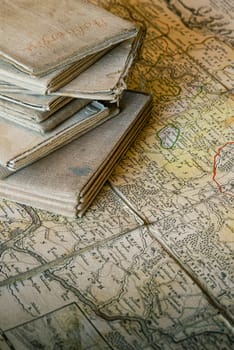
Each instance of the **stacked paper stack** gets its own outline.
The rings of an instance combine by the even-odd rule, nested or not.
[[[149,113],[151,97],[139,93],[129,92],[123,93],[125,86],[124,80],[142,41],[142,31],[133,24],[87,2],[80,0],[68,0],[58,2],[54,0],[28,1],[16,0],[12,2],[2,2],[0,18],[0,134],[0,193],[2,197],[69,216],[82,215],[107,178],[114,165],[141,127]]]

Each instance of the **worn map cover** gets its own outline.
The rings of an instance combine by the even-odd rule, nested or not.
[[[144,94],[133,92],[126,92],[121,103],[122,111],[115,117],[69,144],[53,153],[16,173],[0,182],[0,195],[5,198],[68,216],[82,215],[89,205],[107,178],[114,165],[122,154],[127,148],[148,117],[151,106],[151,100],[150,96]]]
[[[66,98],[54,105],[55,108],[45,111],[32,108],[0,99],[0,119],[2,118],[15,123],[23,126],[30,129],[43,133],[51,130],[73,115],[91,101],[87,99],[70,99]]]
[[[93,101],[60,125],[48,133],[42,134],[25,128],[2,119],[0,121],[0,131],[1,135],[0,142],[0,178],[3,178],[41,158],[76,138],[113,115],[116,111],[112,113],[109,108],[98,102]]]
[[[4,60],[16,66],[21,70],[33,75],[44,75],[54,70],[76,62],[90,55],[99,52],[135,35],[137,30],[134,24],[116,16],[107,11],[92,4],[86,1],[78,0],[42,0],[38,1],[28,0],[1,1],[0,24],[0,57]]]

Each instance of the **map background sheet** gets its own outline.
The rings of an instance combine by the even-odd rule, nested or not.
[[[0,207],[0,313],[0,349],[35,349],[39,348],[86,349],[170,350],[193,349],[231,349],[234,341],[233,328],[233,241],[234,203],[233,180],[234,168],[233,97],[232,93],[234,77],[233,62],[233,8],[231,1],[206,0],[206,2],[158,0],[129,1],[93,1],[121,16],[143,25],[148,29],[141,55],[131,71],[128,83],[129,87],[153,93],[154,105],[151,119],[132,146],[116,167],[109,180],[93,204],[82,219],[73,220],[2,200]]]

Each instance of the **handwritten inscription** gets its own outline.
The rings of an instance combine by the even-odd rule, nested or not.
[[[32,42],[21,50],[26,51],[32,53],[39,49],[39,48],[43,49],[47,49],[59,41],[63,39],[67,36],[72,36],[81,37],[85,35],[85,33],[89,31],[94,29],[94,27],[106,27],[107,24],[104,19],[95,19],[80,25],[76,25],[69,29],[65,30],[57,31],[52,33],[48,33],[42,36],[43,37],[39,40]]]

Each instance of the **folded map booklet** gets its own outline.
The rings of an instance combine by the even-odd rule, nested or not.
[[[39,95],[31,93],[25,93],[26,90],[22,90],[22,92],[15,92],[15,86],[6,83],[0,80],[0,86],[5,86],[5,92],[0,92],[0,104],[2,100],[7,101],[17,108],[16,104],[28,108],[33,114],[33,110],[42,112],[51,111],[53,112],[60,108],[71,100],[73,98],[63,97],[64,96],[59,97],[57,96]],[[37,118],[35,113],[36,120]],[[39,119],[40,121],[40,116]]]
[[[116,114],[119,110],[113,104],[111,109],[99,102],[93,101],[51,131],[43,134],[33,131],[21,126],[0,118],[0,178],[3,178],[41,158],[81,135]]]
[[[40,160],[20,170],[14,174],[0,181],[0,197],[71,217],[82,216],[110,174],[114,166],[124,152],[125,152],[136,135],[141,129],[150,114],[151,104],[151,97],[142,93],[126,91],[124,94],[120,104],[121,112],[116,116],[77,139]]]
[[[54,72],[47,76],[36,78],[22,72],[0,60],[0,74],[2,81],[0,81],[0,97],[9,94],[13,95],[15,93],[17,100],[17,93],[26,94],[51,94],[61,96],[67,96],[81,98],[108,100],[116,101],[121,94],[125,86],[124,79],[141,46],[142,41],[144,37],[144,32],[141,28],[135,38],[127,40],[119,44],[109,51],[86,70],[70,81],[59,79],[58,83],[51,77],[56,74]],[[7,70],[5,66],[10,66]]]
[[[136,26],[132,23],[116,16],[107,11],[84,0],[42,0],[38,1],[30,0],[15,0],[1,2],[0,23],[0,55],[2,59],[12,64],[21,70],[33,75],[44,75],[54,70],[76,62],[83,58],[109,48],[122,41],[135,36],[137,31]]]
[[[53,93],[52,94],[60,96],[67,96],[79,98],[93,99],[104,100],[108,100],[113,102],[118,100],[126,86],[124,79],[126,76],[141,46],[144,36],[144,31],[140,30],[138,35],[134,40],[130,39],[120,44],[107,53],[90,67],[70,82]],[[1,92],[1,85],[0,90]]]
[[[98,53],[91,57],[85,58],[78,62],[74,64],[57,69],[53,71],[46,75],[40,76],[33,76],[21,71],[11,64],[0,59],[0,78],[5,82],[4,86],[6,89],[6,85],[13,84],[16,92],[21,92],[21,89],[25,89],[29,90],[34,94],[47,94],[54,91],[63,86],[79,75],[80,73],[91,65],[107,51],[106,49],[104,52]]]
[[[14,123],[18,124],[30,129],[43,133],[50,131],[64,121],[72,116],[83,107],[91,101],[87,99],[78,99],[64,98],[58,103],[53,105],[53,108],[46,110],[40,110],[19,104],[6,100],[0,98],[0,121],[2,117],[3,118]]]
[[[36,1],[14,0],[13,2],[4,0],[1,4],[0,21],[0,75],[2,80],[42,94],[56,90],[76,77],[109,50],[127,39],[135,38],[139,31],[135,24],[114,15],[107,11],[84,0],[44,0]]]

